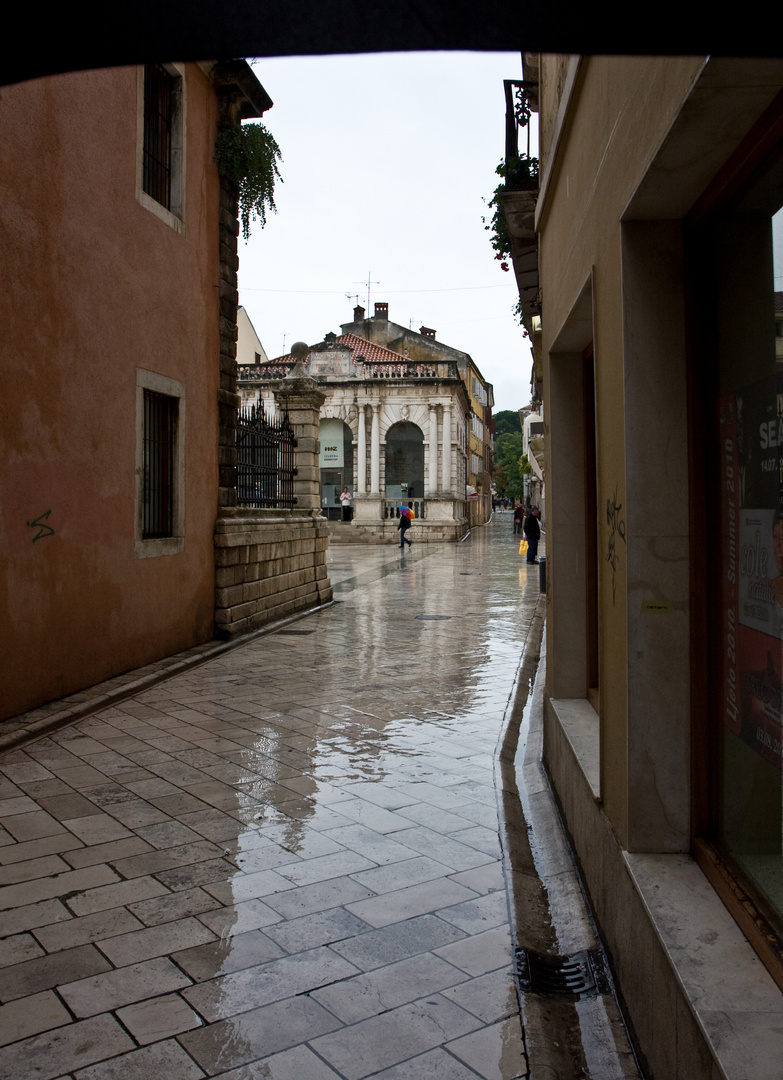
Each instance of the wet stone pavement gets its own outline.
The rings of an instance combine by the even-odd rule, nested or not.
[[[505,516],[458,545],[416,545],[402,557],[396,547],[337,547],[329,553],[336,603],[0,757],[0,1078],[93,1080],[148,1078],[266,1080],[510,1080],[527,1075],[512,965],[509,911],[499,840],[494,758],[523,648],[538,601],[538,567],[526,568]]]

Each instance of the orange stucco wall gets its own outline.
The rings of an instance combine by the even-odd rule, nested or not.
[[[211,157],[216,128],[216,101],[208,79],[196,65],[186,65],[185,227],[182,235],[142,206],[136,198],[137,72],[136,67],[58,76],[5,88],[0,99],[0,343],[2,382],[0,398],[0,641],[0,719],[211,637],[214,596],[213,539],[217,485],[219,316],[218,179]],[[134,556],[137,367],[185,383],[185,544],[181,554],[139,559]],[[44,523],[54,531],[34,540],[40,529],[29,524],[50,510]]]

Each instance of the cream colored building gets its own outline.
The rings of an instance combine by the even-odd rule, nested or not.
[[[237,365],[241,367],[268,362],[268,357],[252,322],[245,308],[240,306],[237,313],[237,350],[236,357]]]
[[[545,757],[649,1075],[672,1080],[779,1078],[783,1059],[783,784],[781,770],[783,582],[783,378],[775,340],[775,294],[782,291],[783,60],[542,56],[540,60],[540,189],[535,207],[541,295],[528,305],[527,320],[540,311],[546,453],[548,598]],[[537,59],[526,58],[526,77],[536,77]]]

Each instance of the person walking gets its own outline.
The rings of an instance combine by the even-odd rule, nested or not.
[[[525,510],[521,503],[516,504],[514,511],[514,534],[522,531],[523,527],[523,522],[525,518]]]
[[[339,497],[342,508],[342,522],[350,522],[352,519],[352,497],[347,486],[343,488],[343,489]]]
[[[413,544],[406,536],[406,530],[411,526],[411,521],[405,514],[400,514],[398,528],[400,531],[400,547],[403,551],[406,543],[407,543],[409,547]]]
[[[539,510],[537,506],[533,506],[528,516],[524,521],[523,529],[524,537],[528,540],[527,564],[533,564],[538,563],[537,550],[541,532],[539,517]]]

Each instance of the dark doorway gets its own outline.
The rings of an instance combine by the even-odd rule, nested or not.
[[[424,460],[423,433],[417,425],[409,422],[399,422],[389,428],[386,438],[386,456],[385,493],[387,499],[399,499],[403,501],[415,498],[421,499],[424,495]]]

